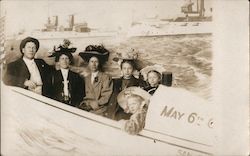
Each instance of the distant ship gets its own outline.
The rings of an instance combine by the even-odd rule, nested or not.
[[[135,36],[152,36],[171,35],[175,35],[196,34],[211,34],[213,30],[212,21],[212,15],[210,16],[205,16],[205,5],[204,0],[197,0],[195,3],[190,0],[188,0],[181,8],[182,14],[183,12],[185,16],[181,17],[178,17],[174,19],[160,19],[162,20],[152,19],[146,20],[139,22],[134,22],[128,32],[128,36],[132,37]],[[211,12],[212,12],[212,8],[207,9]],[[193,6],[197,7],[194,11]]]
[[[26,36],[31,36],[35,37],[39,39],[53,39],[72,38],[77,38],[104,37],[109,37],[116,36],[118,32],[114,31],[108,31],[100,30],[88,27],[88,23],[87,22],[77,23],[75,21],[75,16],[73,15],[69,15],[68,26],[59,25],[58,20],[58,16],[56,16],[48,17],[47,23],[46,23],[44,28],[37,30],[36,30],[29,32],[25,32],[21,33],[18,35],[18,39],[21,39]]]

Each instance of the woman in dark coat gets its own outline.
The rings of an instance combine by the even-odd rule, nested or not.
[[[85,92],[84,79],[80,77],[80,75],[74,72],[69,69],[71,64],[73,64],[73,56],[71,53],[75,51],[77,49],[66,48],[62,48],[60,45],[59,49],[54,52],[53,56],[55,56],[55,62],[57,62],[60,69],[55,71],[52,77],[52,82],[53,98],[56,100],[72,106],[77,107],[83,99],[84,95],[85,97]]]
[[[117,120],[125,119],[129,119],[132,114],[124,112],[124,111],[117,103],[117,95],[123,90],[129,87],[134,86],[143,87],[145,86],[145,82],[143,80],[135,78],[133,75],[133,73],[136,69],[136,62],[135,57],[131,56],[132,57],[127,57],[119,58],[123,60],[122,61],[120,65],[121,71],[123,76],[117,79],[114,79],[113,83],[114,81],[113,93],[110,100],[109,104],[109,108],[107,112],[107,117]]]

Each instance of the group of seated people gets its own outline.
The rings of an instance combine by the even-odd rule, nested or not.
[[[103,71],[103,65],[108,61],[109,55],[109,51],[103,46],[90,45],[86,47],[84,51],[79,53],[79,55],[84,61],[88,63],[88,68],[90,72],[86,77],[81,76],[80,74],[72,71],[70,67],[74,64],[74,59],[72,53],[76,52],[76,48],[69,48],[70,41],[64,39],[64,44],[54,49],[53,54],[49,57],[55,57],[56,66],[49,66],[44,60],[35,58],[35,55],[39,48],[39,42],[36,38],[28,37],[21,41],[20,46],[22,57],[15,61],[7,64],[6,74],[4,76],[4,82],[8,85],[21,87],[61,102],[84,110],[90,112],[119,121],[125,121],[124,126],[124,130],[130,134],[137,134],[143,129],[146,115],[147,106],[149,102],[150,96],[154,94],[161,81],[161,73],[164,69],[157,66],[149,66],[141,70],[141,74],[145,80],[134,77],[133,73],[136,69],[136,53],[126,54],[117,57],[116,60],[120,65],[122,77],[113,79]]]

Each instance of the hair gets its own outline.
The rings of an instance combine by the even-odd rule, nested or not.
[[[161,72],[160,74],[158,71],[154,70],[150,70],[147,74],[147,79],[150,72],[151,73],[156,73],[160,81],[162,78]]]
[[[74,63],[73,56],[74,55],[66,53],[62,53],[58,55],[55,57],[55,62],[59,62],[59,58],[63,55],[64,55],[68,57],[70,61],[70,65],[72,65]]]
[[[134,61],[135,60],[127,60],[125,59],[121,62],[120,67],[122,69],[123,64],[126,63],[130,64],[133,68],[133,70],[136,70],[137,69],[136,64]]]
[[[139,96],[141,95],[134,94],[132,94],[128,96],[127,99],[128,99],[132,98],[137,100],[141,102],[145,101],[144,100],[143,97]]]

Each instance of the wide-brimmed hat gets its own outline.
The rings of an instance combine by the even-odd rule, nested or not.
[[[25,46],[27,42],[33,42],[36,46],[36,51],[38,51],[40,45],[38,40],[34,38],[30,37],[27,37],[21,41],[20,45],[19,49],[20,47],[20,52],[23,53],[22,50]]]
[[[146,82],[148,74],[150,71],[154,71],[158,72],[162,77],[162,73],[166,70],[165,69],[163,66],[156,64],[155,65],[147,66],[144,68],[140,70],[140,72]]]
[[[139,59],[139,51],[135,49],[131,48],[127,48],[127,49],[120,50],[123,52],[117,52],[115,57],[112,60],[118,63],[119,67],[124,62],[130,61],[128,62],[133,62],[134,66],[134,67],[136,70],[140,70],[146,66],[146,64],[148,64],[151,62],[147,62],[149,61]]]
[[[127,101],[129,96],[134,95],[132,94],[140,96],[145,102],[145,104],[148,104],[149,102],[149,100],[151,96],[149,93],[142,89],[138,87],[129,87],[125,89],[119,93],[117,97],[117,101],[119,105],[125,112],[129,110],[126,109],[128,109],[128,105]]]
[[[65,55],[68,56],[72,64],[73,62],[73,57],[72,53],[74,53],[75,52],[77,48],[71,47],[71,48],[69,47],[71,43],[68,39],[64,39],[63,42],[63,44],[58,46],[57,48],[55,45],[51,55],[48,57],[55,57],[55,60],[57,63],[61,55]]]
[[[93,57],[93,56],[98,58],[99,60],[99,62],[103,63],[107,61],[108,61],[109,53],[109,51],[102,45],[90,45],[86,47],[84,52],[80,52],[79,55],[84,61],[89,62],[90,58]]]

